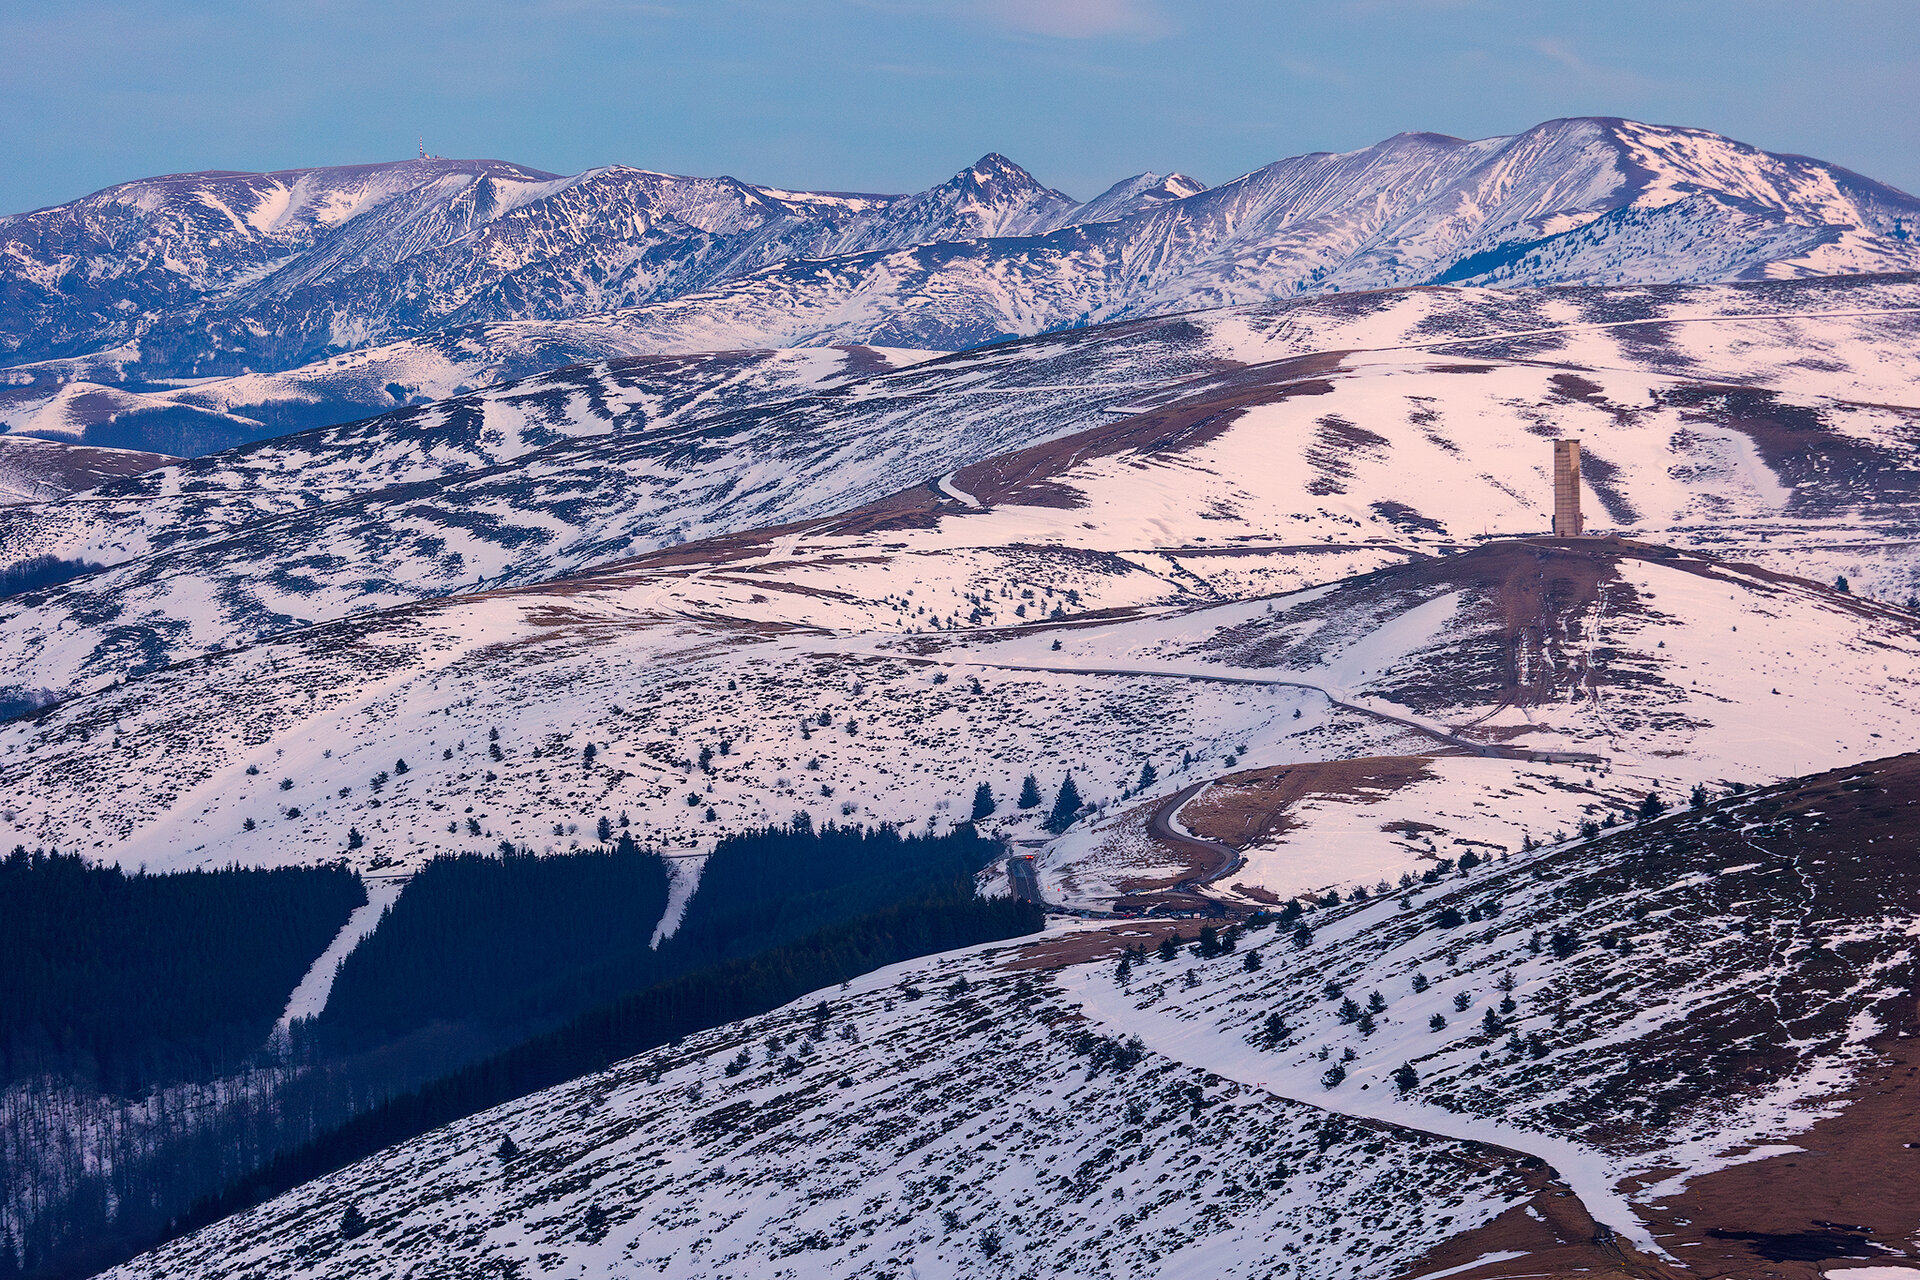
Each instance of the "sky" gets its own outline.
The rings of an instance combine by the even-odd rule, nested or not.
[[[1084,199],[1133,172],[1179,170],[1212,185],[1291,154],[1360,148],[1404,130],[1491,137],[1564,115],[1611,115],[1712,129],[1769,150],[1809,154],[1920,193],[1920,25],[1911,0],[1313,0],[383,0],[0,0],[0,212],[43,207],[134,177],[208,169],[265,170],[405,158],[424,140],[435,155],[500,158],[563,174],[611,162],[795,188],[892,192],[927,188],[991,150],[1007,154],[1048,184]]]

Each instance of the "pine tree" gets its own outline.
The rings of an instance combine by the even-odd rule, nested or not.
[[[602,843],[608,843],[612,840],[613,826],[609,817],[603,815],[598,818],[596,826],[597,839]]]
[[[409,772],[409,767],[403,758],[397,760],[393,772],[395,776],[404,775]]]
[[[354,827],[350,827],[346,841],[346,849],[351,850],[356,850],[364,846],[364,836]]]
[[[1638,807],[1637,814],[1640,820],[1645,821],[1659,818],[1666,810],[1666,804],[1656,793],[1650,791]]]
[[[1152,763],[1149,761],[1143,764],[1139,779],[1134,790],[1144,790],[1154,784],[1157,780],[1158,775]]]
[[[1017,801],[1018,807],[1024,810],[1030,810],[1042,803],[1042,797],[1038,787],[1037,780],[1033,774],[1029,774],[1025,778]]]
[[[991,815],[997,806],[988,782],[982,781],[977,785],[972,805],[971,820],[978,821]]]
[[[362,1214],[357,1205],[350,1202],[343,1211],[340,1220],[341,1235],[346,1239],[354,1239],[366,1233],[369,1228],[369,1224]]]
[[[1065,831],[1073,822],[1083,804],[1082,798],[1070,771],[1064,778],[1056,797],[1051,813],[1046,824],[1047,829],[1057,833]]]
[[[504,1135],[495,1153],[496,1157],[503,1162],[510,1162],[520,1154],[520,1150],[509,1135]]]
[[[1170,933],[1162,938],[1157,948],[1157,956],[1162,962],[1171,961],[1177,958],[1180,941],[1178,933]]]
[[[1409,1092],[1418,1085],[1419,1077],[1417,1071],[1408,1063],[1403,1063],[1393,1074],[1392,1079],[1400,1093],[1404,1094]]]
[[[1690,808],[1697,810],[1704,809],[1708,802],[1708,794],[1704,784],[1696,783],[1689,795]]]

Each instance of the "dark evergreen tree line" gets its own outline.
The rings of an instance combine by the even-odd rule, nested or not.
[[[0,570],[0,598],[50,588],[99,571],[104,568],[102,564],[81,559],[68,560],[48,554],[27,557]]]
[[[322,1022],[352,1045],[388,1040],[437,1021],[499,1014],[520,993],[558,983],[617,954],[645,951],[667,903],[668,883],[663,862],[623,833],[615,848],[548,857],[459,855],[435,858],[413,876],[374,932],[341,963]]]
[[[132,1092],[158,1081],[230,1069],[260,1049],[290,992],[365,897],[359,879],[343,866],[128,874],[69,855],[32,853],[18,847],[0,863],[0,975],[4,975],[5,998],[0,1000],[0,1080],[47,1073],[112,1092]]]
[[[292,1057],[283,1068],[251,1068],[245,1083],[229,1079],[229,1100],[210,1111],[154,1096],[140,1125],[116,1122],[112,1099],[48,1095],[29,1113],[2,1115],[8,1136],[86,1130],[108,1142],[0,1165],[0,1222],[35,1280],[84,1277],[157,1241],[189,1206],[230,1184],[238,1171],[290,1168],[291,1151],[370,1151],[461,1113],[561,1080],[676,1036],[764,1010],[803,992],[901,959],[1036,928],[1039,916],[1025,906],[974,899],[970,880],[995,849],[968,827],[938,838],[804,824],[744,834],[719,845],[677,937],[655,954],[646,947],[666,901],[661,861],[626,842],[609,851],[559,858],[451,858],[422,869],[372,939],[343,968],[321,1025],[296,1024]],[[350,873],[328,869],[351,895],[297,963],[262,985],[261,1014],[243,1044],[257,1048],[286,994],[361,896]],[[218,966],[221,977],[247,969],[261,944],[220,912],[201,913],[190,929],[235,944]],[[173,983],[182,992],[218,989],[203,973]],[[350,1037],[335,1011],[355,1011],[368,1033]],[[98,1115],[73,1126],[75,1106]]]
[[[623,834],[615,850],[553,857],[439,858],[414,877],[375,933],[344,962],[320,1027],[346,1045],[369,1045],[437,1024],[476,1019],[497,1035],[530,1033],[580,1011],[703,966],[747,956],[822,928],[971,879],[996,848],[967,825],[935,838],[903,834],[891,827],[812,827],[804,821],[724,837],[706,862],[700,885],[673,936],[656,949],[649,944],[668,895],[663,863]]]

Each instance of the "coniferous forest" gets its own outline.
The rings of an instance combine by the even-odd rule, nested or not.
[[[181,1235],[393,1144],[509,1100],[588,1073],[689,1033],[759,1014],[815,989],[913,957],[1037,931],[1044,921],[1041,910],[1029,902],[1005,898],[981,899],[964,889],[960,893],[902,904],[837,924],[747,958],[709,966],[579,1016],[552,1031],[384,1103],[223,1188],[175,1222],[163,1238]]]
[[[554,856],[457,857],[434,860],[411,880],[376,932],[344,961],[318,1031],[356,1048],[465,1018],[481,1023],[473,1032],[496,1039],[502,1031],[529,1031],[676,975],[720,961],[745,957],[819,929],[968,882],[995,850],[968,825],[934,838],[903,834],[892,829],[798,825],[739,833],[720,840],[675,932],[656,950],[650,943],[668,900],[664,862],[623,836],[613,850]]]
[[[376,1043],[433,1023],[477,1016],[505,1017],[520,994],[560,983],[614,955],[645,952],[667,903],[668,881],[662,860],[624,836],[614,848],[544,857],[464,855],[430,861],[411,880],[375,930],[341,965],[323,1017],[326,1026],[356,1044]]]
[[[77,856],[16,850],[0,863],[0,972],[5,978],[5,998],[0,1000],[0,1083],[43,1073],[92,1084],[109,1093],[131,1093],[156,1082],[200,1078],[243,1060],[259,1049],[293,989],[365,896],[359,879],[343,866],[146,874],[90,865]]]
[[[18,854],[0,866],[0,958],[25,979],[3,1007],[11,1072],[53,1074],[11,1088],[0,1108],[0,1280],[76,1280],[171,1235],[432,1127],[705,1028],[750,1015],[900,959],[1037,930],[1041,915],[1031,904],[976,898],[971,881],[998,849],[967,824],[939,836],[801,822],[728,836],[718,843],[670,938],[651,946],[670,896],[665,861],[624,836],[610,847],[548,857],[463,855],[427,863],[342,966],[320,1020],[293,1024],[291,1040],[266,1053],[267,1031],[306,969],[365,895],[345,868],[127,875],[67,856]],[[106,1080],[144,1093],[130,1100],[99,1091]],[[91,1133],[87,1144],[48,1145],[47,1137]]]

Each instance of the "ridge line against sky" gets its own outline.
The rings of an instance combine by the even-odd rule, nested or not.
[[[1313,4],[1223,0],[1178,6],[1163,0],[244,0],[75,0],[58,6],[0,5],[0,45],[11,52],[0,94],[0,212],[27,211],[143,176],[208,169],[271,170],[405,158],[421,135],[435,154],[504,159],[563,174],[611,163],[797,188],[899,192],[925,189],[989,150],[1009,155],[1046,183],[1084,200],[1133,172],[1178,170],[1215,184],[1292,154],[1358,149],[1405,130],[1478,137],[1511,134],[1556,116],[1605,115],[1710,129],[1770,151],[1809,154],[1913,192],[1920,180],[1920,31],[1907,0],[1838,0],[1818,7],[1781,0],[1620,0],[1603,6],[1541,5],[1508,0],[1322,0]]]

